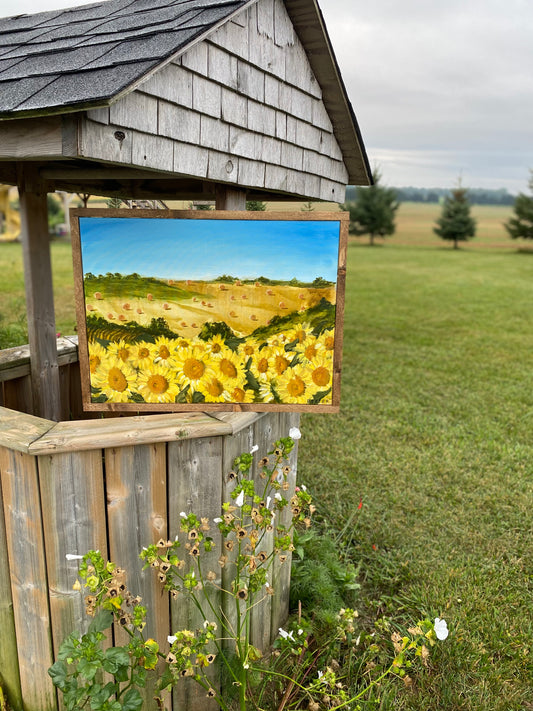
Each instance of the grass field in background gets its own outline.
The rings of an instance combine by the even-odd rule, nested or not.
[[[342,529],[363,498],[350,541],[355,558],[363,560],[361,614],[368,620],[383,613],[407,625],[426,615],[447,619],[451,636],[438,645],[427,670],[413,675],[413,683],[407,687],[400,680],[384,681],[362,708],[413,711],[531,711],[533,707],[533,383],[531,307],[533,256],[507,237],[502,225],[511,208],[475,207],[480,236],[457,251],[431,233],[440,206],[402,204],[397,217],[397,234],[372,249],[362,237],[349,242],[341,410],[340,415],[303,415],[298,479],[310,487],[320,512],[336,531]],[[6,348],[10,338],[25,343],[24,300],[20,245],[0,245],[0,346]],[[69,243],[52,243],[58,332],[73,333],[74,312]]]
[[[6,348],[27,343],[26,306],[21,244],[16,243],[0,243],[0,349]],[[74,334],[76,326],[71,245],[69,241],[56,240],[51,243],[51,248],[56,324],[57,331],[64,335]]]
[[[386,681],[379,691],[381,702],[369,709],[507,711],[533,708],[533,383],[531,303],[533,255],[512,250],[479,250],[427,249],[399,246],[391,239],[384,248],[373,248],[354,243],[349,247],[341,408],[340,416],[304,415],[299,463],[300,480],[308,485],[333,529],[339,530],[364,497],[352,538],[355,557],[363,560],[367,616],[380,611],[401,622],[410,623],[426,616],[446,618],[451,636],[437,647],[430,669],[416,677],[411,688]]]

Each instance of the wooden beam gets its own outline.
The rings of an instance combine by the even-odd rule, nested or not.
[[[35,160],[41,157],[62,158],[62,128],[61,117],[55,116],[22,120],[18,119],[9,121],[2,121],[0,125],[0,159],[28,159]]]
[[[56,332],[49,242],[46,186],[38,177],[35,167],[28,165],[22,165],[19,171],[19,186],[21,221],[21,238],[23,249],[29,344],[31,357],[31,373],[33,404],[33,414],[51,420],[60,420],[60,410],[59,372],[57,358]]]
[[[241,188],[235,188],[224,185],[218,185],[216,189],[216,209],[219,210],[242,211],[246,210],[246,191]]]

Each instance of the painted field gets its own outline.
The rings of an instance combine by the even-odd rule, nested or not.
[[[153,283],[148,283],[144,293],[133,296],[126,285],[123,293],[116,289],[107,294],[98,281],[85,281],[87,313],[104,318],[111,323],[135,323],[141,326],[148,326],[153,319],[164,318],[170,330],[185,338],[195,337],[206,323],[224,322],[238,337],[250,336],[258,327],[269,326],[274,316],[285,316],[295,312],[300,313],[320,303],[322,299],[335,304],[335,287],[315,288],[303,286],[279,285],[267,285],[257,282],[251,284],[239,282],[169,281],[168,285]]]
[[[334,365],[335,286],[331,284],[316,286],[239,280],[185,281],[163,280],[132,275],[110,274],[96,277],[89,273],[84,280],[90,398],[92,403],[273,403],[317,405],[331,403]]]

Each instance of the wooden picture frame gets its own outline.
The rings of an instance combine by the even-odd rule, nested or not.
[[[339,412],[347,238],[349,215],[343,212],[282,212],[109,209],[71,209],[75,291],[83,404],[85,410],[153,412],[158,411],[294,411]]]

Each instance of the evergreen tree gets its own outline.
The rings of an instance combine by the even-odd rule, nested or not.
[[[515,216],[510,218],[504,225],[507,231],[512,239],[522,238],[527,239],[533,239],[533,169],[528,183],[532,196],[530,196],[520,193],[515,200],[514,205],[514,210]]]
[[[441,216],[437,219],[434,231],[438,236],[445,240],[449,240],[454,242],[454,249],[458,249],[458,241],[466,241],[475,236],[476,228],[476,222],[470,213],[471,207],[468,198],[468,191],[462,186],[459,180],[458,187],[451,191],[451,195],[445,199],[442,209]]]
[[[385,237],[393,234],[395,230],[395,213],[399,206],[395,190],[381,185],[381,174],[375,169],[374,174],[374,185],[367,187],[357,187],[355,193],[355,203],[346,203],[343,208],[350,212],[350,233],[358,236],[368,234],[370,238],[370,244],[373,245],[375,237]]]
[[[117,197],[112,197],[106,200],[106,206],[111,209],[120,209],[122,205],[122,199]]]
[[[265,211],[267,206],[266,202],[255,200],[250,200],[246,202],[246,210],[249,211]]]

